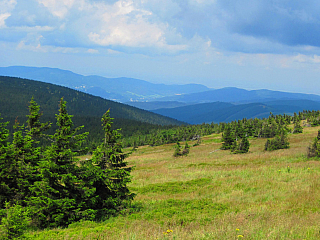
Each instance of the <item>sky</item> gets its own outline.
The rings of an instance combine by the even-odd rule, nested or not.
[[[236,87],[247,89],[267,89],[284,91],[320,94],[320,1],[316,0],[160,0],[0,0],[0,67],[13,66],[28,66],[61,68],[85,75],[98,75],[108,77],[132,77],[156,83],[174,84],[193,83],[203,84],[211,88]]]

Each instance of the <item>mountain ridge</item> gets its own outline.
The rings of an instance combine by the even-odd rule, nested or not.
[[[68,70],[63,70],[58,68],[40,67],[13,66],[9,67],[0,67],[0,75],[17,77],[30,79],[68,87],[93,94],[104,98],[121,102],[135,101],[138,100],[142,101],[159,98],[165,96],[178,94],[199,92],[210,89],[202,84],[189,84],[179,85],[175,84],[171,85],[161,84],[156,84],[143,80],[132,78],[121,77],[117,78],[107,78],[95,75],[84,76]],[[93,87],[97,89],[89,89]]]

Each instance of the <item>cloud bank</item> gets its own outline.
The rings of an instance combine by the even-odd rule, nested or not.
[[[226,0],[114,0],[3,0],[0,4],[0,40],[21,43],[29,42],[29,44],[42,47],[49,46],[53,47],[80,48],[92,49],[97,48],[106,48],[124,52],[140,52],[144,54],[179,54],[183,52],[197,51],[210,41],[211,47],[225,51],[232,52],[274,53],[297,52],[306,54],[310,51],[310,47],[318,48],[320,44],[320,14],[320,1],[301,1],[297,0],[289,1],[282,0],[276,1],[246,0],[242,1]],[[30,42],[31,37],[35,42]]]

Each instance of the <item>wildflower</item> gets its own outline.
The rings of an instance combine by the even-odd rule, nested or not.
[[[240,238],[243,238],[243,235],[239,235],[236,237]]]
[[[236,231],[240,231],[237,227]]]

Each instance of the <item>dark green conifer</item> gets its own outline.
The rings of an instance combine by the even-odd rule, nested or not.
[[[222,141],[223,141],[221,149],[225,150],[230,149],[232,149],[232,147],[235,141],[234,133],[232,131],[231,127],[228,125],[226,125],[224,129],[224,131],[222,135]]]
[[[40,172],[41,180],[36,182],[32,188],[33,195],[29,200],[29,205],[33,208],[34,220],[40,227],[55,226],[65,226],[72,222],[82,218],[82,213],[86,208],[83,199],[90,194],[90,189],[87,189],[81,178],[81,169],[78,162],[74,157],[76,153],[80,150],[80,145],[88,133],[78,134],[76,133],[83,127],[73,128],[72,116],[67,113],[66,104],[62,97],[60,104],[59,114],[56,114],[57,124],[58,128],[53,136],[51,136],[53,142],[48,148],[45,153],[44,160],[40,162]]]
[[[121,137],[117,130],[111,130],[113,118],[110,118],[109,110],[102,116],[102,124],[104,132],[104,137],[103,142],[93,153],[92,160],[84,164],[85,168],[89,169],[89,173],[85,174],[85,178],[95,190],[89,203],[95,212],[97,218],[107,217],[117,212],[123,208],[136,196],[128,190],[127,184],[131,181],[130,174],[132,167],[129,167],[125,159],[128,155],[122,152],[122,143],[119,141]]]

